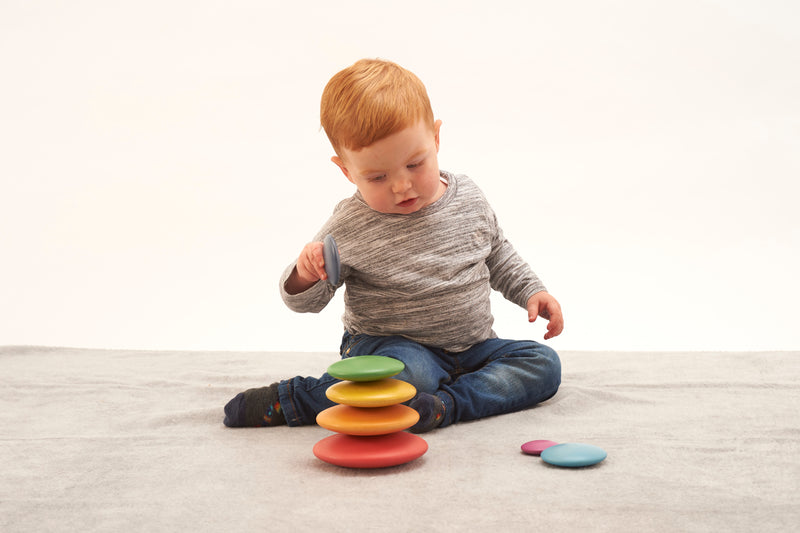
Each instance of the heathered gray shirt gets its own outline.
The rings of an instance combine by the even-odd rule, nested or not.
[[[295,262],[286,269],[280,281],[280,291],[287,306],[296,312],[318,312],[324,308],[340,286],[345,285],[343,324],[349,332],[379,336],[400,335],[422,344],[459,352],[496,335],[492,329],[493,319],[490,307],[490,288],[498,290],[509,300],[524,308],[531,295],[546,288],[504,237],[495,215],[479,188],[468,177],[441,171],[442,178],[449,184],[444,195],[436,202],[410,215],[384,214],[371,209],[358,193],[339,203],[314,240],[321,241],[326,234],[332,234],[338,246],[342,268],[338,286],[334,288],[326,281],[321,281],[302,293],[290,296],[285,289],[285,282],[295,267]]]

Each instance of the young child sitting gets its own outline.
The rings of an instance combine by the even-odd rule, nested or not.
[[[344,334],[340,350],[341,358],[363,355],[383,355],[403,361],[406,370],[395,377],[413,384],[418,393],[408,404],[420,413],[419,422],[409,430],[419,433],[456,423],[528,408],[554,396],[560,384],[560,360],[554,350],[536,342],[499,339],[491,328],[490,293],[493,288],[527,311],[530,323],[540,316],[548,320],[546,340],[562,333],[563,321],[560,305],[507,241],[488,202],[470,178],[440,170],[437,159],[441,121],[435,120],[425,87],[414,74],[393,63],[380,60],[362,60],[335,75],[323,90],[320,120],[336,154],[332,159],[358,191],[337,205],[331,217],[280,278],[280,291],[287,306],[296,312],[320,312],[341,285],[345,286]],[[316,414],[334,404],[325,395],[326,389],[338,380],[325,373],[319,378],[297,377],[237,394],[225,407],[225,425],[232,427],[315,424]],[[330,233],[338,245],[341,261],[341,276],[336,287],[327,282],[321,238]]]

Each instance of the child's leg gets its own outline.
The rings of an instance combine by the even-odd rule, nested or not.
[[[412,383],[419,391],[434,393],[442,383],[451,381],[448,372],[442,369],[437,358],[432,351],[419,344],[399,336],[385,337],[376,337],[365,335],[352,335],[345,332],[340,351],[342,358],[364,355],[379,355],[391,357],[403,361],[406,368],[394,378]],[[318,413],[335,404],[326,398],[325,392],[329,386],[339,381],[326,373],[321,378],[297,377],[278,383],[278,391],[281,408],[289,426],[296,426],[314,424]]]
[[[318,413],[335,404],[326,397],[326,389],[339,380],[326,373],[319,378],[298,376],[266,387],[247,390],[233,398],[225,407],[225,425],[233,427],[264,426],[284,424],[295,426],[315,424]],[[406,365],[405,370],[396,377],[412,384],[420,391],[435,392],[442,381],[449,381],[449,374],[436,365],[434,356],[431,351],[416,343],[402,337],[375,337],[345,333],[340,351],[342,358],[364,355],[382,355],[402,360]]]
[[[420,420],[421,427],[415,430],[426,431],[435,427],[443,427],[458,421],[467,421],[528,408],[549,399],[557,392],[561,379],[561,365],[557,353],[548,346],[532,341],[519,341],[499,339],[489,339],[463,352],[453,353],[436,348],[427,347],[401,337],[376,337],[345,334],[341,350],[343,358],[360,355],[382,355],[402,360],[407,368],[395,377],[411,383],[420,394],[410,404],[422,414],[434,416],[435,420]]]
[[[516,341],[500,339],[489,339],[464,352],[449,354],[455,367],[453,384],[444,384],[437,395],[442,399],[448,411],[448,415],[442,423],[442,427],[454,422],[472,420],[494,415],[512,412],[533,406],[552,397],[558,389],[561,379],[561,367],[559,357],[553,349],[533,341]]]

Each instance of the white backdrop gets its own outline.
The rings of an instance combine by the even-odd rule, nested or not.
[[[564,306],[567,329],[552,345],[558,349],[685,350],[800,349],[798,319],[800,127],[800,5],[792,0],[552,1],[289,2],[184,0],[43,2],[3,0],[0,9],[0,343],[122,348],[241,350],[336,350],[341,332],[341,294],[320,315],[297,315],[285,308],[277,292],[278,276],[352,187],[329,160],[332,152],[318,122],[319,95],[331,75],[363,56],[393,59],[418,74],[428,87],[436,116],[443,120],[440,166],[474,177],[492,202],[506,233]],[[542,338],[544,324],[528,325],[525,312],[499,298],[495,302],[496,330],[501,336]]]

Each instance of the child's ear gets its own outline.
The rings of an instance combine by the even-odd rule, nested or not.
[[[341,158],[337,156],[333,156],[331,159],[332,162],[337,165],[351,183],[355,183],[350,175],[349,171],[346,167],[344,162]]]
[[[438,154],[440,142],[440,138],[439,134],[442,123],[442,121],[440,120],[436,120],[434,124],[435,143],[437,152]]]

